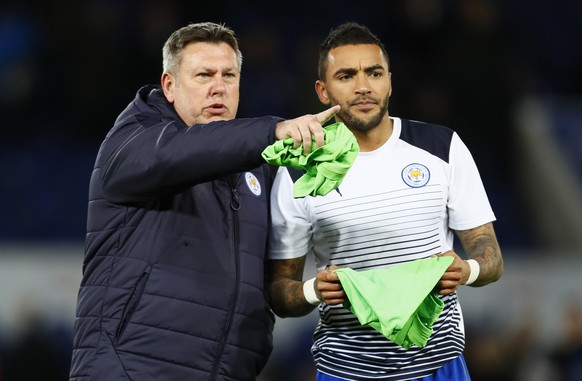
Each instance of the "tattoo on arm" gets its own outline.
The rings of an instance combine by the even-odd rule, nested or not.
[[[288,260],[270,260],[267,264],[267,289],[272,309],[278,316],[285,317],[294,317],[306,315],[314,309],[314,306],[307,302],[303,294],[303,284],[302,280],[305,263],[305,256]]]
[[[486,224],[472,229],[455,232],[460,241],[469,259],[474,259],[479,263],[480,267],[479,277],[473,285],[476,286],[483,286],[499,279],[503,272],[503,260],[500,248],[491,222]]]

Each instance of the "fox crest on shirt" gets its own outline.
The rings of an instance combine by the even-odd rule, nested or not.
[[[403,169],[401,174],[404,182],[409,186],[413,188],[417,188],[425,186],[429,182],[430,178],[430,171],[425,165],[417,163],[413,163],[408,165]]]
[[[245,172],[245,177],[246,183],[248,187],[254,195],[259,196],[261,193],[261,186],[258,180],[255,176],[255,175],[249,172]]]

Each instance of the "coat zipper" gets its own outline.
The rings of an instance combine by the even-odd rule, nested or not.
[[[211,380],[216,380],[218,369],[231,328],[239,292],[240,265],[239,252],[239,217],[238,212],[241,206],[237,186],[240,177],[240,173],[234,182],[232,181],[230,176],[228,181],[231,191],[231,196],[230,207],[233,212],[232,214],[233,220],[233,243],[235,266],[235,289],[229,302],[229,307],[227,317],[226,326],[222,335],[213,370]]]

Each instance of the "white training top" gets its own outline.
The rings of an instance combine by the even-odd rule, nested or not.
[[[392,135],[383,146],[372,152],[360,152],[338,189],[324,196],[293,199],[293,181],[287,169],[280,167],[271,192],[272,229],[269,249],[269,259],[290,259],[313,253],[319,271],[331,264],[360,270],[383,268],[441,253],[453,248],[453,230],[471,229],[495,220],[478,171],[470,152],[455,132],[445,127],[392,117],[394,127]],[[314,336],[312,351],[319,372],[350,380],[405,380],[427,376],[448,361],[457,357],[464,350],[464,331],[461,310],[455,293],[441,298],[446,305],[433,327],[434,332],[424,348],[414,346],[407,350],[395,344],[370,327],[360,325],[356,317],[341,306],[329,306],[323,303],[319,305],[320,320]]]

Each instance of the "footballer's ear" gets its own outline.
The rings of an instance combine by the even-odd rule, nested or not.
[[[175,78],[171,73],[165,72],[162,75],[161,80],[161,84],[164,94],[169,103],[174,103],[174,94]]]
[[[325,105],[330,105],[330,99],[329,99],[325,85],[325,83],[320,80],[317,80],[315,84],[315,90],[321,103]]]

